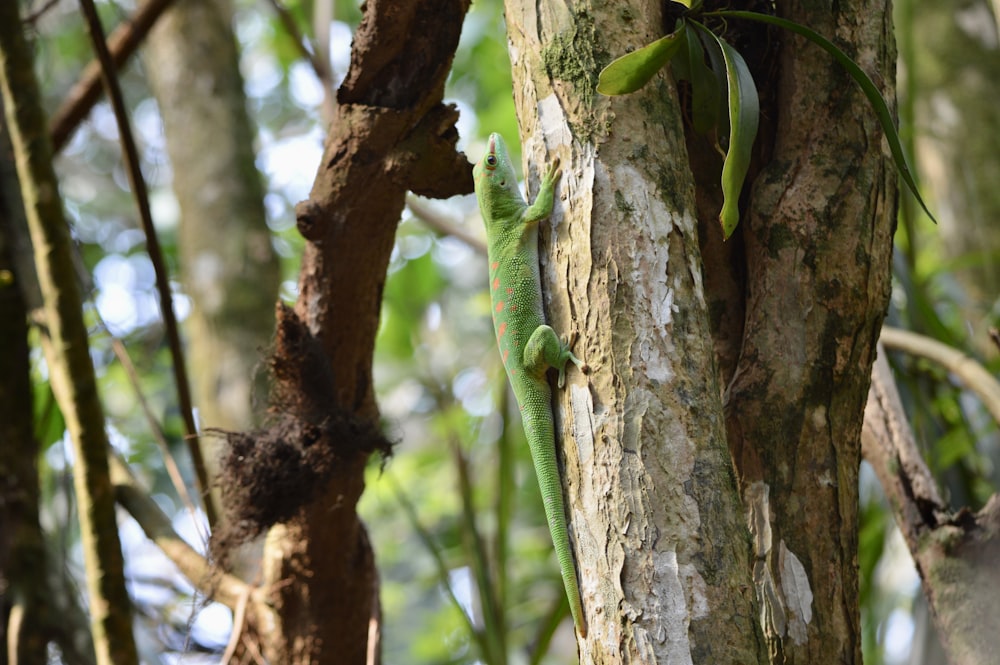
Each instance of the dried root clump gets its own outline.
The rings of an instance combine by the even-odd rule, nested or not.
[[[335,378],[322,347],[290,309],[279,304],[277,338],[270,362],[272,383],[267,427],[247,432],[213,431],[227,440],[221,460],[219,480],[225,519],[213,535],[211,547],[215,559],[222,564],[227,552],[259,535],[271,526],[294,518],[347,462],[376,451],[388,457],[392,446],[375,423],[363,420],[339,406],[335,399]]]

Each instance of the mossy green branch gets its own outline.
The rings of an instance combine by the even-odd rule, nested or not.
[[[8,130],[14,152],[44,305],[45,325],[44,348],[51,384],[74,446],[74,482],[78,505],[96,659],[98,665],[127,665],[137,662],[130,607],[123,576],[123,562],[115,515],[115,502],[107,464],[108,440],[93,367],[90,356],[80,294],[71,258],[71,244],[52,161],[52,154],[30,49],[24,38],[18,2],[4,2],[0,4],[0,80]]]

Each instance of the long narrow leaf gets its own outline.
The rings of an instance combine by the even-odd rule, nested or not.
[[[601,71],[596,91],[607,96],[628,94],[637,90],[644,85],[681,50],[685,40],[684,30],[677,31],[623,56],[619,57]]]
[[[692,87],[692,123],[695,131],[701,134],[706,134],[717,125],[719,116],[720,92],[720,86],[712,71],[705,63],[705,54],[695,28],[689,22],[685,21],[684,29],[686,33],[687,51],[687,74]]]
[[[779,17],[749,11],[721,10],[705,14],[716,16],[750,20],[773,25],[789,30],[806,38],[827,51],[851,76],[861,88],[872,107],[881,125],[901,178],[927,215],[936,223],[936,219],[920,195],[915,179],[906,161],[902,146],[894,120],[886,102],[877,87],[867,74],[848,56],[834,44],[815,31],[803,25]]]
[[[389,473],[385,477],[392,490],[408,521],[434,562],[439,581],[449,599],[460,614],[471,637],[475,641],[484,657],[489,653],[489,647],[484,633],[476,628],[473,621],[459,600],[452,585],[448,567],[445,562],[443,552],[433,537],[422,524],[417,516],[416,510],[409,498]]]
[[[727,103],[730,137],[722,172],[723,205],[720,218],[725,238],[729,238],[739,221],[739,198],[749,166],[752,149],[759,123],[759,100],[754,81],[745,60],[732,46],[700,24],[691,22],[703,34],[711,35],[721,50],[724,60],[727,80],[728,96]]]

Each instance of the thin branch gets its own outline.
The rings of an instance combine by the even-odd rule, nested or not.
[[[198,491],[202,499],[210,527],[216,525],[217,513],[209,491],[209,479],[198,438],[190,389],[176,315],[173,308],[172,297],[166,266],[151,215],[147,187],[141,172],[138,150],[130,126],[121,90],[116,77],[111,56],[106,44],[102,27],[93,0],[80,0],[81,9],[87,23],[94,49],[101,66],[104,85],[114,113],[119,131],[125,165],[131,187],[134,193],[147,245],[147,251],[154,269],[156,283],[165,330],[172,358],[172,363],[180,410],[185,426],[186,440],[194,469]]]
[[[960,351],[933,339],[911,332],[886,326],[881,331],[880,342],[887,348],[902,351],[909,354],[925,358],[940,365],[953,374],[970,390],[980,398],[996,423],[1000,426],[1000,383],[974,359]]]
[[[139,524],[148,538],[154,542],[200,592],[234,610],[238,608],[242,598],[254,595],[255,591],[252,587],[233,575],[213,570],[206,559],[189,545],[174,529],[169,518],[149,496],[147,490],[141,487],[129,468],[116,454],[111,454],[109,460],[112,480],[117,500]]]
[[[178,495],[194,520],[197,510],[188,491],[175,459],[169,448],[165,433],[153,413],[144,394],[134,365],[123,342],[115,337],[111,337],[112,349],[123,368],[143,412],[150,430],[160,449],[165,468]]]
[[[42,6],[24,17],[23,21],[27,24],[34,24],[43,16],[60,2],[60,0],[47,0]]]
[[[63,149],[77,127],[83,121],[100,98],[102,87],[102,68],[99,60],[95,59],[86,66],[77,82],[66,96],[62,104],[52,116],[49,127],[50,135],[56,154]],[[129,19],[125,21],[113,32],[106,45],[114,70],[121,68],[128,59],[133,54],[162,14],[169,7],[173,0],[148,0]]]
[[[244,627],[246,619],[246,610],[249,599],[249,588],[239,600],[236,607],[233,611],[233,627],[230,638],[222,657],[219,663],[231,663],[235,655],[244,633]]]
[[[320,48],[305,37],[299,29],[294,17],[288,9],[278,0],[269,0],[285,30],[294,42],[301,55],[311,66],[320,82],[324,92],[323,105],[323,117],[328,125],[335,115],[336,100],[334,94],[334,80],[332,68],[329,63],[328,48]]]
[[[462,241],[479,254],[485,256],[487,252],[486,244],[481,238],[467,231],[436,211],[434,207],[412,193],[408,193],[406,197],[406,203],[412,213],[428,227],[441,235],[454,237]]]

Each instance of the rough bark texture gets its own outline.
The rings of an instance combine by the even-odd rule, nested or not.
[[[827,54],[800,38],[782,34],[778,76],[762,85],[777,87],[776,126],[773,138],[773,155],[753,186],[750,212],[742,226],[746,260],[746,316],[741,353],[727,396],[729,438],[754,536],[755,555],[754,579],[772,662],[793,663],[860,663],[857,562],[859,435],[876,340],[890,293],[891,240],[895,217],[895,174],[884,153],[876,120],[859,90]],[[894,53],[889,4],[790,2],[777,7],[781,16],[809,26],[839,44],[893,98]]]
[[[659,36],[662,18],[657,3],[542,3],[507,1],[507,16],[515,95],[530,183],[538,181],[535,166],[559,155],[565,166],[554,215],[542,230],[543,275],[550,321],[558,332],[580,331],[576,350],[593,369],[589,378],[571,372],[567,389],[557,395],[570,510],[589,636],[580,645],[582,663],[759,663],[763,654],[750,577],[750,544],[727,451],[721,399],[702,276],[693,180],[687,163],[681,115],[673,86],[664,72],[636,95],[609,100],[594,93],[598,71],[612,58]]]
[[[310,377],[303,372],[283,383],[287,389],[298,380],[322,380],[325,412],[336,421],[378,423],[372,383],[372,356],[387,265],[406,190],[441,197],[472,191],[471,166],[456,149],[455,110],[441,104],[444,86],[468,4],[466,0],[415,0],[405,3],[370,0],[354,40],[350,69],[338,95],[339,104],[310,198],[296,207],[298,227],[308,242],[300,277],[300,296],[293,310],[279,310],[279,340],[273,363],[296,374],[305,365],[301,350],[317,354],[321,377]],[[363,486],[363,470],[372,448],[346,436],[338,439],[328,483],[290,520],[272,529],[267,539],[264,579],[275,589],[273,624],[267,655],[274,663],[349,664],[378,661],[378,580],[366,532],[354,510]],[[298,411],[303,433],[315,425]],[[296,343],[283,345],[281,335]],[[302,389],[304,403],[313,399]]]
[[[132,632],[130,604],[124,581],[122,556],[115,515],[114,499],[107,464],[108,440],[83,318],[82,304],[71,255],[71,242],[63,212],[30,48],[23,38],[18,3],[0,3],[0,84],[33,248],[44,307],[45,325],[43,343],[52,388],[74,447],[74,486],[78,504],[82,544],[97,661],[100,665],[125,665],[138,662]]]

